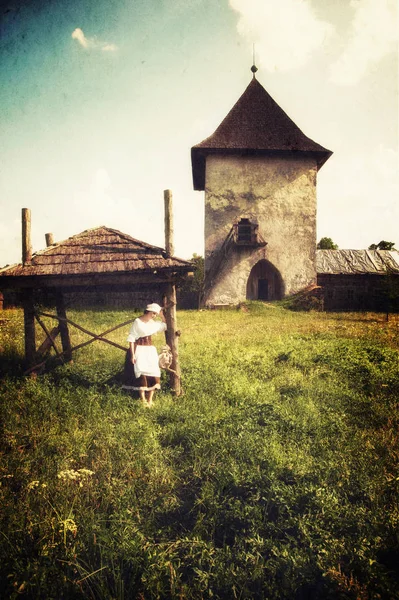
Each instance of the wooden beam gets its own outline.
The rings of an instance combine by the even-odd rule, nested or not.
[[[133,272],[117,274],[106,273],[97,275],[36,275],[32,276],[26,275],[22,276],[14,275],[0,275],[1,290],[12,289],[18,289],[58,287],[62,287],[64,292],[71,291],[76,287],[85,288],[89,288],[93,286],[102,286],[111,288],[114,286],[119,286],[134,287],[138,285],[149,284],[163,284],[169,281],[175,281],[182,274],[194,270],[191,268],[163,270],[154,273],[138,274]]]
[[[46,246],[48,247],[54,244],[54,237],[52,233],[46,233],[45,236],[46,242]]]
[[[71,348],[71,352],[75,351],[92,343],[97,340],[102,341],[109,344],[114,346],[120,349],[124,352],[126,352],[127,348],[116,343],[101,337],[115,330],[133,322],[135,318],[129,320],[115,326],[98,335],[95,334],[83,328],[69,319],[62,319],[55,315],[39,312],[41,313],[36,313],[36,319],[38,314],[48,317],[53,318],[59,321],[64,320],[79,329],[93,337],[91,339]],[[47,358],[39,363],[32,366],[27,370],[25,372],[25,376],[26,375],[45,366]],[[62,352],[58,354],[58,358],[62,359],[66,352]]]
[[[174,255],[174,237],[173,214],[173,199],[171,190],[164,190],[164,201],[165,223],[165,248],[167,256],[170,257]]]
[[[22,261],[24,265],[27,263],[31,262],[32,256],[31,233],[31,213],[30,209],[26,208],[22,208]]]
[[[37,352],[38,356],[44,355],[49,351],[52,346],[58,358],[62,359],[62,357],[58,350],[54,341],[60,332],[59,326],[52,328],[51,333],[35,311],[35,317],[37,321],[45,333],[46,337],[44,341],[38,349]]]
[[[113,346],[118,348],[126,352],[127,349],[128,348],[110,340],[105,339],[103,336],[109,334],[117,329],[133,322],[136,319],[130,319],[127,321],[103,332],[100,334],[96,334],[86,329],[74,322],[68,318],[62,318],[58,315],[56,316],[49,313],[40,312],[39,314],[46,317],[50,317],[56,319],[60,322],[65,322],[70,324],[78,329],[84,333],[91,335],[93,339],[82,343],[70,349],[74,351],[77,349],[85,346],[91,343],[96,340],[102,341]]]
[[[59,334],[60,333],[58,325],[50,330],[49,332],[49,336],[47,336],[43,342],[37,350],[37,355],[39,356],[43,356],[47,354],[50,349],[53,345],[52,342],[55,342],[55,340]],[[57,348],[57,356],[62,359],[62,353],[60,353]]]
[[[181,374],[179,362],[178,341],[179,332],[177,330],[176,301],[176,287],[172,282],[166,285],[166,292],[164,300],[166,322],[167,324],[167,329],[165,333],[166,341],[170,348],[172,353],[172,363],[170,366],[170,385],[173,395],[177,396],[177,397],[182,395],[181,381]]]
[[[27,366],[34,364],[36,352],[35,319],[33,290],[27,290],[23,297],[24,323],[25,354],[25,361]]]
[[[71,345],[68,327],[68,323],[66,319],[66,313],[64,301],[64,297],[62,292],[57,290],[56,293],[56,311],[59,318],[59,323],[63,353],[69,362],[72,358],[72,354]]]

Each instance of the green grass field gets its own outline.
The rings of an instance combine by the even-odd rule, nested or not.
[[[75,353],[73,362],[36,377],[22,376],[23,320],[21,310],[4,311],[1,316],[1,438],[0,505],[1,509],[0,596],[5,598],[70,599],[297,599],[399,599],[399,321],[375,314],[296,313],[277,306],[251,302],[238,309],[219,311],[178,311],[183,397],[173,399],[165,383],[151,410],[141,406],[139,401],[122,392],[114,378],[123,366],[122,351],[97,342]],[[71,311],[69,317],[97,333],[133,316],[126,311]],[[128,327],[111,334],[110,339],[125,344]],[[84,341],[88,337],[74,330],[73,343]],[[157,336],[158,347],[165,341]]]

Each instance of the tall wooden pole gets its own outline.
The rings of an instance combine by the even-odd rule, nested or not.
[[[171,190],[164,190],[165,224],[165,248],[167,256],[169,257],[174,255],[174,237],[173,214],[173,198]]]
[[[24,313],[24,327],[25,349],[25,360],[28,367],[34,364],[36,349],[35,329],[33,289],[24,289],[22,301]],[[24,266],[30,263],[32,258],[31,231],[31,211],[27,208],[22,208],[22,262]]]
[[[176,286],[172,279],[166,286],[166,308],[165,313],[167,328],[165,335],[167,343],[171,350],[173,358],[171,366],[170,379],[170,384],[172,392],[176,397],[182,395],[181,382],[181,375],[179,362],[177,326],[176,303]],[[165,221],[165,249],[168,257],[172,257],[174,252],[173,227],[173,211],[172,192],[169,190],[164,190]]]
[[[31,262],[32,256],[31,233],[31,213],[30,209],[26,208],[22,208],[22,261],[24,265],[27,263]]]
[[[174,283],[172,281],[166,285],[166,309],[165,314],[167,326],[167,329],[165,333],[166,341],[172,352],[172,362],[170,366],[170,385],[173,395],[178,396],[182,395],[181,380],[181,372],[179,363],[178,340],[177,326],[176,305],[176,288]]]

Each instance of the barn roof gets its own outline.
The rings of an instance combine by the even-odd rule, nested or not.
[[[19,264],[0,269],[0,287],[9,278],[56,276],[66,278],[71,276],[119,274],[124,273],[151,273],[158,270],[183,273],[193,270],[190,262],[176,257],[168,257],[163,248],[157,247],[135,239],[117,230],[102,226],[97,228],[87,230],[33,254],[31,262],[25,265]]]
[[[389,272],[399,273],[399,252],[395,250],[391,251],[383,250],[316,250],[316,269],[318,274],[385,274]]]
[[[319,169],[332,153],[306,136],[279,106],[258,81],[254,77],[242,95],[213,134],[192,148],[192,162],[194,189],[203,190],[205,185],[205,164],[206,156],[213,153],[233,153],[249,151],[265,154],[309,153],[314,156]]]

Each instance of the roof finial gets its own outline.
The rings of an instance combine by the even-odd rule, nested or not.
[[[255,64],[255,44],[253,44],[253,66],[252,64],[251,70],[253,74],[253,78],[255,78],[255,74],[258,70],[258,69]]]

